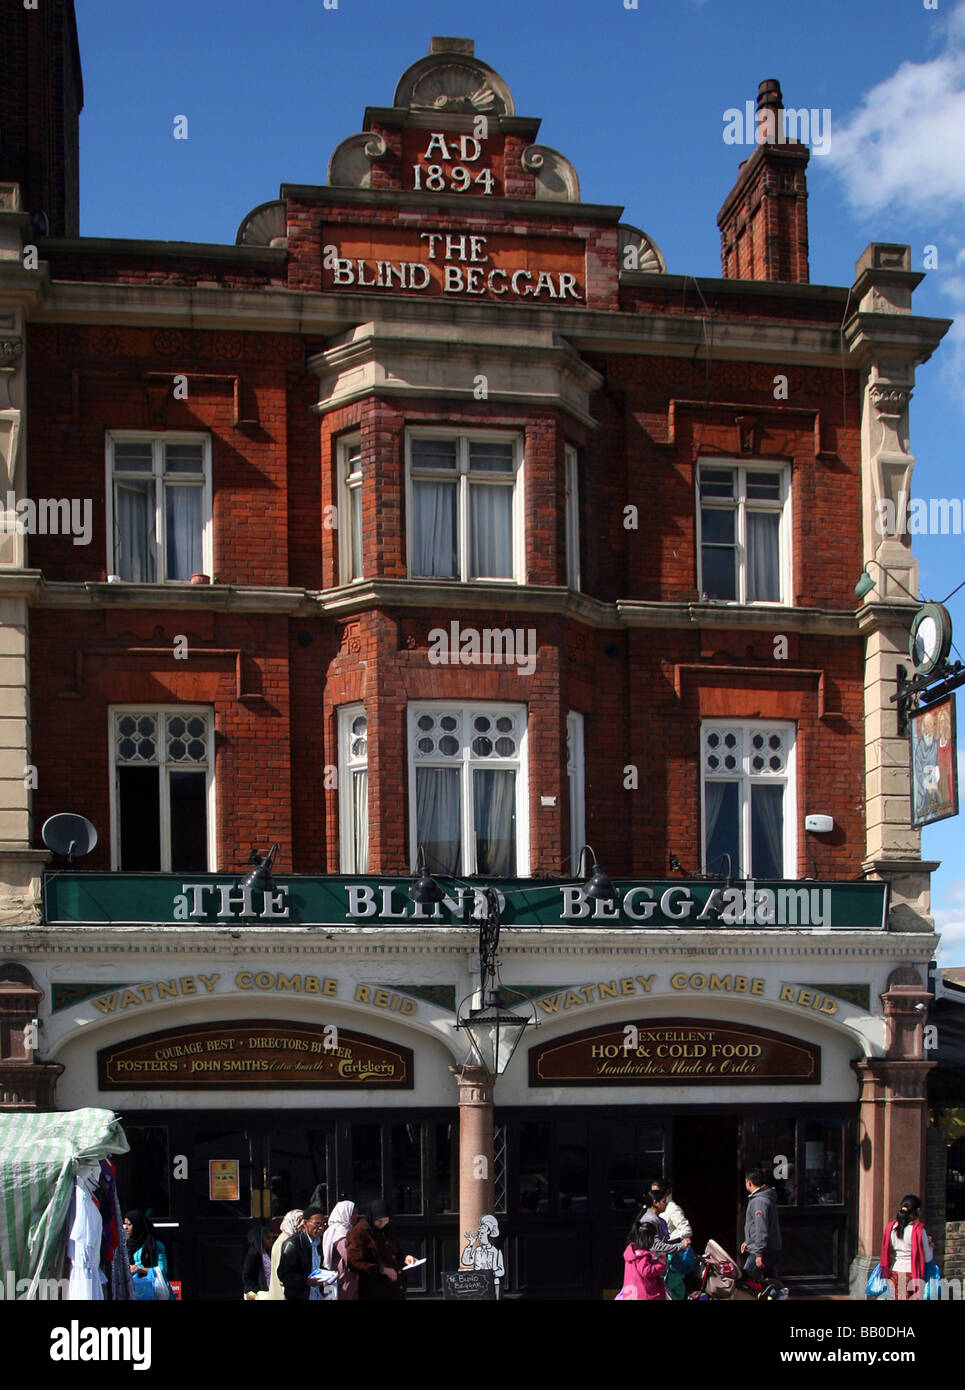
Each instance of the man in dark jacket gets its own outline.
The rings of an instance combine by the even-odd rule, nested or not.
[[[320,1285],[317,1291],[308,1280],[314,1270],[320,1269],[320,1237],[325,1224],[325,1215],[318,1206],[309,1206],[303,1210],[304,1225],[295,1235],[288,1238],[283,1244],[278,1264],[278,1276],[283,1287],[286,1300],[309,1301],[314,1291],[320,1299],[321,1293]]]
[[[747,1256],[744,1267],[745,1276],[751,1275],[756,1279],[772,1280],[777,1278],[777,1264],[782,1247],[775,1190],[766,1185],[766,1176],[762,1168],[753,1168],[745,1176],[745,1185],[748,1195],[745,1219],[745,1239],[741,1247],[741,1253]]]

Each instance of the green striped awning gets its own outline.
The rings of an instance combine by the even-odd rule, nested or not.
[[[129,1146],[115,1113],[106,1109],[88,1108],[61,1112],[0,1114],[0,1278],[12,1274],[15,1284],[30,1279],[30,1287],[17,1296],[32,1300],[42,1296],[42,1282],[62,1276],[66,1229],[73,1210],[75,1172],[80,1165],[128,1151]]]

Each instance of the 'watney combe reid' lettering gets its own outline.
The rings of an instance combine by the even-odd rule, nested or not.
[[[440,271],[443,293],[501,297],[508,294],[520,298],[572,299],[583,302],[575,273],[563,271],[525,268],[508,269],[491,265],[486,236],[425,232],[419,235],[427,260],[416,261],[341,257],[337,245],[325,245],[323,265],[332,272],[332,285],[417,291],[427,291],[435,281],[428,262],[433,262]]]

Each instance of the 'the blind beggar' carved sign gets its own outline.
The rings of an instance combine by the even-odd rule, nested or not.
[[[431,296],[455,296],[501,300],[585,302],[585,267],[584,242],[572,237],[525,236],[501,233],[481,234],[385,226],[323,227],[322,290],[361,289],[385,292],[413,292]]]
[[[97,1057],[100,1089],[291,1088],[321,1087],[411,1089],[413,1085],[413,1054],[410,1049],[347,1030],[261,1019],[251,1021],[186,1025],[101,1049]]]

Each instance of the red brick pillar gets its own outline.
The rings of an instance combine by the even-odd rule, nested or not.
[[[495,1079],[479,1066],[450,1067],[459,1088],[459,1166],[460,1252],[464,1247],[465,1233],[478,1231],[481,1216],[492,1212],[494,1188],[493,1181],[494,1144],[493,1097]]]
[[[923,1060],[923,1027],[931,995],[919,984],[893,984],[881,997],[885,1012],[887,1056],[854,1063],[862,1087],[859,1102],[859,1155],[858,1258],[865,1257],[869,1269],[877,1262],[885,1225],[894,1217],[903,1195],[914,1193],[924,1198],[926,1186],[925,1141],[927,1114],[926,1088],[927,1074],[936,1063]]]

